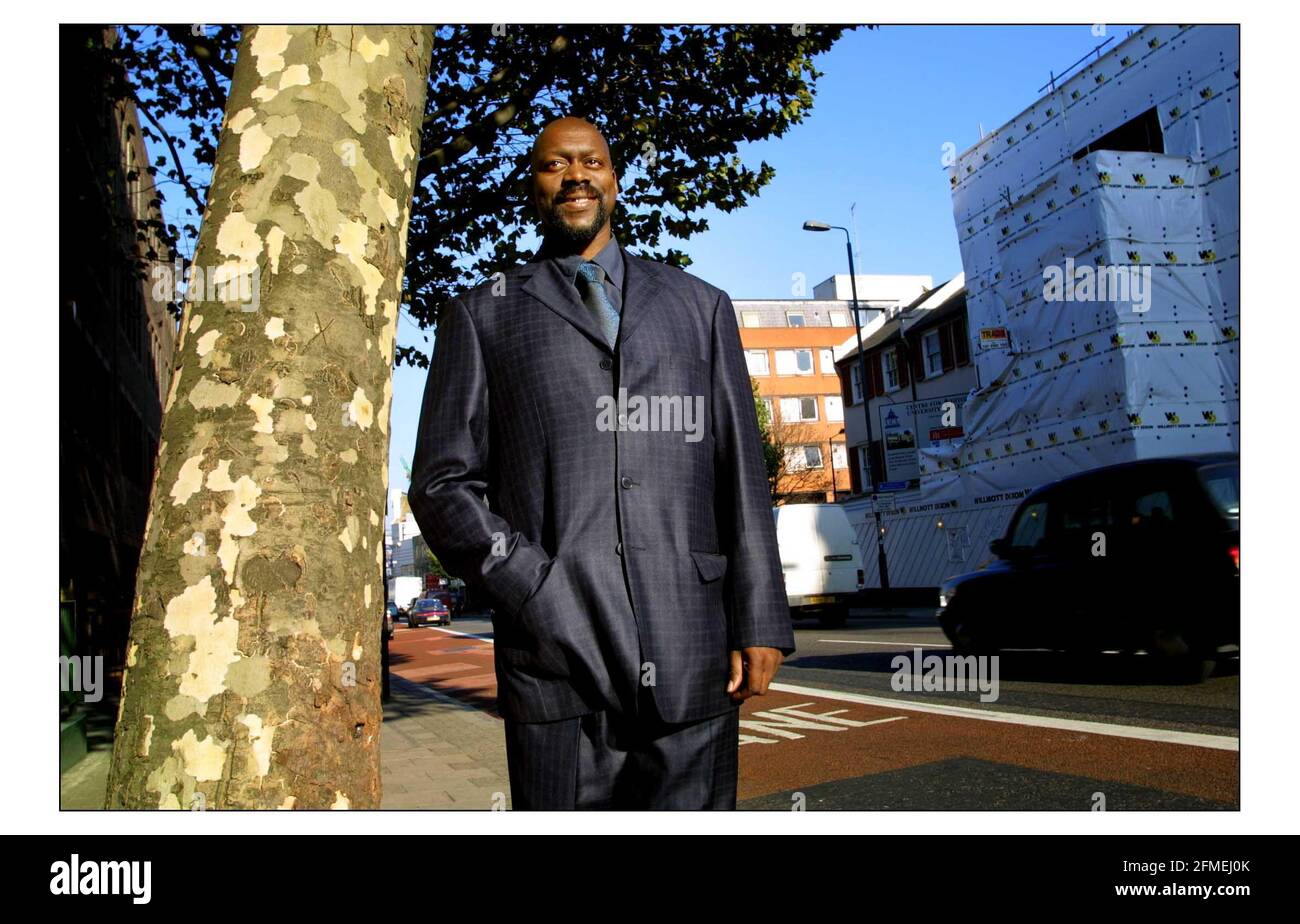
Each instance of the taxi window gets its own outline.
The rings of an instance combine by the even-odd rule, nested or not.
[[[1198,475],[1208,494],[1218,510],[1225,516],[1235,518],[1239,517],[1239,466],[1235,464],[1209,465],[1198,470]]]
[[[1035,548],[1041,544],[1046,534],[1047,520],[1047,502],[1037,502],[1028,506],[1021,511],[1011,535],[1011,545],[1016,548],[1025,549]]]

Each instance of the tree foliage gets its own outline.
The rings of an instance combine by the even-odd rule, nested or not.
[[[747,164],[738,152],[743,143],[781,136],[809,115],[820,75],[813,58],[829,49],[847,27],[771,25],[709,26],[607,25],[535,26],[448,25],[437,28],[415,201],[410,228],[404,311],[422,328],[435,324],[438,306],[455,293],[527,258],[534,222],[525,187],[532,141],[548,121],[564,114],[586,117],[604,133],[620,176],[619,205],[613,220],[618,239],[648,257],[685,268],[692,262],[684,251],[666,246],[668,237],[685,240],[709,227],[701,213],[710,206],[725,212],[742,207],[774,178],[769,163]],[[207,184],[200,175],[211,170],[238,36],[237,27],[122,27],[119,47],[106,50],[108,66],[123,75],[111,91],[131,96],[140,108],[146,137],[160,154],[153,168],[162,185],[188,199],[181,225],[164,228],[166,238],[178,244],[196,236]],[[417,348],[398,348],[398,360],[424,367],[428,360]]]

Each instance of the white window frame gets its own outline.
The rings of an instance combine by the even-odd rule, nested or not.
[[[882,350],[880,355],[881,361],[882,380],[885,393],[891,393],[897,391],[901,388],[898,372],[898,351],[892,348]],[[891,383],[891,370],[890,361],[891,357],[893,359],[892,384]]]
[[[940,334],[939,330],[935,329],[926,333],[922,339],[922,352],[924,359],[925,379],[935,378],[943,374]],[[931,356],[933,355],[936,365],[931,364]],[[934,346],[934,351],[932,355],[930,348],[932,342]]]
[[[756,376],[760,375],[766,376],[771,374],[769,355],[767,349],[752,349],[745,351],[747,366],[750,376]],[[761,371],[756,371],[751,360],[755,360],[761,357]]]
[[[850,382],[850,389],[854,406],[863,402],[863,393],[861,377],[861,364],[855,360],[849,368]]]
[[[785,467],[788,472],[798,472],[814,470],[824,467],[825,459],[820,447],[817,443],[786,447]],[[808,460],[809,450],[817,452],[818,464],[810,464]]]
[[[795,349],[776,350],[776,375],[781,376],[805,376],[815,374],[816,369],[812,348],[795,348]],[[799,354],[805,354],[808,359],[808,367],[806,371],[799,369]],[[782,357],[784,357],[791,361],[784,365],[788,371],[783,371]]]
[[[872,480],[870,468],[870,444],[866,442],[857,444],[858,451],[857,456],[860,478],[859,482],[864,493],[870,493],[872,484]]]
[[[824,399],[826,418],[827,422],[843,422],[844,418],[842,397],[838,395],[825,395]]]
[[[787,310],[786,315],[786,322],[788,327],[795,328],[803,328],[807,326],[805,315],[803,309],[797,310]],[[792,323],[797,319],[799,323]]]
[[[821,374],[826,375],[836,375],[834,356],[833,350],[828,348],[823,348],[819,350]]]
[[[799,423],[818,422],[818,416],[819,410],[817,405],[816,396],[787,395],[780,398],[781,406],[781,419],[783,423]],[[811,402],[813,416],[809,417],[804,416],[805,402]],[[787,408],[792,407],[797,408],[797,413],[787,414]]]

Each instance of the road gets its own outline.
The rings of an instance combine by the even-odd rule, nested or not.
[[[1072,658],[1040,652],[1012,652],[999,657],[995,700],[991,681],[981,690],[938,692],[896,690],[894,658],[921,656],[919,675],[951,651],[930,612],[911,610],[887,614],[858,610],[843,629],[822,629],[812,622],[796,622],[796,653],[784,664],[773,690],[744,704],[741,717],[740,807],[753,809],[1066,810],[1197,810],[1238,808],[1238,679],[1235,654],[1225,652],[1215,675],[1200,685],[1178,682],[1146,656]],[[428,684],[492,713],[496,692],[488,618],[459,619],[452,629],[399,627],[391,646],[393,670],[410,680]]]

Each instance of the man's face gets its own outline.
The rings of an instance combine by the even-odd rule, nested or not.
[[[538,140],[533,157],[533,200],[539,217],[547,232],[558,234],[575,244],[587,244],[605,228],[616,201],[617,178],[613,170],[607,145],[597,130],[585,121],[565,119],[549,125]]]

